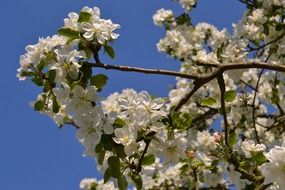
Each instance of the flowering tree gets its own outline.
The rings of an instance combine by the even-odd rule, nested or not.
[[[85,149],[84,155],[94,157],[97,162],[98,169],[105,175],[103,180],[83,179],[80,184],[80,188],[85,190],[106,189],[176,189],[227,189],[231,188],[251,190],[275,189],[285,190],[285,129],[284,125],[285,107],[285,22],[285,0],[240,0],[247,8],[241,20],[233,26],[233,33],[229,33],[226,29],[220,30],[208,23],[192,24],[189,14],[198,3],[194,0],[174,0],[184,8],[184,13],[175,16],[171,10],[159,9],[153,17],[155,24],[165,29],[166,35],[157,44],[158,50],[181,62],[181,68],[179,72],[167,70],[149,69],[101,63],[100,56],[102,51],[115,60],[115,52],[112,45],[119,36],[115,31],[120,26],[100,17],[100,9],[85,7],[78,13],[69,13],[57,35],[41,39],[37,44],[27,46],[25,54],[20,57],[21,67],[17,70],[20,81],[28,78],[43,90],[33,104],[34,110],[48,115],[59,126],[72,125],[78,129],[76,136]],[[126,89],[112,94],[104,100],[99,97],[99,93],[107,82],[108,76],[101,74],[93,75],[93,68],[111,69],[120,71],[173,76],[178,80],[175,88],[171,89],[167,98],[151,97],[147,91],[137,92],[132,89]]]

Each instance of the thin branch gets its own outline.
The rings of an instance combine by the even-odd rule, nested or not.
[[[275,42],[276,42],[281,39],[285,36],[285,33],[283,33],[275,39],[273,39],[273,40],[266,43],[262,45],[255,48],[251,47],[249,47],[250,49],[250,51],[256,51],[262,49],[267,46]]]
[[[226,109],[225,102],[225,96],[224,98],[225,92],[225,84],[223,76],[223,74],[222,74],[217,78],[218,80],[218,82],[220,90],[221,98],[220,100],[221,104],[221,109],[223,117],[224,123],[225,140],[225,143],[228,148],[229,146],[229,127],[227,119]]]
[[[255,87],[254,87],[246,82],[244,80],[240,79],[240,82],[244,84],[251,89],[255,91],[256,91]]]
[[[278,103],[276,103],[276,105],[281,115],[284,115],[284,111],[280,104]]]
[[[211,63],[195,62],[195,64],[199,66],[203,66],[214,67],[215,68],[219,66],[219,64]]]
[[[239,69],[243,69],[256,68],[272,70],[281,72],[285,72],[285,66],[277,64],[269,64],[264,62],[256,61],[252,61],[248,62],[239,63],[221,64],[209,64],[216,68],[214,71],[208,74],[202,75],[194,75],[182,73],[174,71],[165,70],[157,69],[147,69],[143,68],[126,66],[114,65],[99,63],[86,63],[91,67],[103,68],[107,70],[116,70],[130,72],[136,72],[148,74],[155,74],[173,76],[195,80],[194,83],[194,88],[182,98],[178,104],[174,109],[174,111],[178,111],[182,106],[188,102],[188,101],[199,88],[205,84],[216,78],[225,71]]]
[[[197,80],[199,77],[199,76],[188,74],[183,73],[174,71],[159,69],[149,69],[136,67],[124,66],[118,65],[114,65],[99,63],[88,63],[88,64],[90,67],[103,68],[107,70],[116,70],[128,72],[135,72],[147,74],[155,74],[172,76],[184,78],[189,79]]]
[[[194,82],[194,86],[192,90],[182,98],[179,102],[175,107],[173,110],[175,112],[179,111],[179,110],[182,106],[188,102],[188,101],[200,87],[204,84],[206,83],[199,83],[195,84]]]
[[[262,184],[254,189],[255,190],[265,190],[273,184],[271,183],[267,184]]]
[[[117,65],[113,65],[100,63],[87,63],[90,67],[103,68],[107,70],[116,70],[130,72],[136,72],[148,74],[156,74],[172,76],[196,80],[208,78],[212,78],[211,80],[215,78],[219,73],[216,72],[224,72],[228,70],[245,69],[256,68],[272,70],[281,72],[285,72],[285,67],[284,65],[274,64],[269,64],[264,62],[256,61],[249,61],[251,62],[234,63],[226,64],[222,64],[208,63],[202,64],[201,62],[201,65],[214,67],[217,69],[209,74],[203,75],[202,76],[198,75],[187,74],[174,71],[158,69],[150,69],[135,67]]]
[[[192,90],[183,97],[176,106],[173,111],[178,111],[183,105],[187,103],[190,98],[194,95],[196,91],[200,89],[200,87],[209,82],[215,78],[220,74],[222,73],[222,71],[219,66],[219,68],[214,71],[210,74],[208,75],[202,76],[194,82],[194,86]]]
[[[193,168],[193,174],[195,182],[195,190],[199,190],[199,185],[200,187],[199,183],[199,179],[197,171],[197,169]]]
[[[178,111],[182,106],[188,102],[188,101],[199,88],[205,84],[216,78],[224,72],[230,70],[241,69],[258,68],[272,70],[283,72],[285,72],[285,66],[276,64],[269,64],[262,62],[257,61],[253,61],[251,62],[246,63],[228,64],[215,64],[217,65],[217,69],[216,70],[209,74],[203,75],[199,77],[194,82],[194,88],[187,94],[183,97],[175,108],[174,111]]]
[[[242,178],[249,179],[247,180],[256,182],[260,183],[263,183],[264,179],[264,176],[257,176],[253,174],[250,173],[244,169],[240,167],[240,161],[235,158],[233,154],[231,149],[230,148],[230,152],[227,158],[228,162],[234,165],[234,170],[240,173]]]
[[[212,109],[210,109],[207,111],[206,111],[202,114],[194,118],[193,117],[192,124],[190,125],[195,125],[195,124],[200,122],[201,121],[205,121],[207,119],[212,117],[218,113],[218,109],[210,108]]]
[[[239,69],[247,69],[254,68],[265,69],[272,70],[276,71],[285,72],[285,66],[283,65],[278,64],[274,64],[258,61],[251,61],[247,62],[238,63],[220,64],[211,64],[217,66],[217,68],[223,70],[223,71]]]
[[[151,141],[151,139],[147,139],[146,141],[145,139],[145,147],[142,153],[137,166],[136,170],[139,174],[141,172],[142,168],[142,163],[144,158],[146,154]]]
[[[284,111],[280,104],[279,103],[280,100],[279,97],[276,103],[276,105],[281,115],[284,115]],[[273,91],[276,90],[277,90],[277,86],[278,76],[278,72],[276,72],[275,75],[274,86]]]
[[[264,69],[262,69],[258,76],[258,78],[255,89],[257,90],[254,91],[254,95],[252,105],[252,114],[253,126],[256,138],[258,144],[260,144],[260,141],[256,126],[255,115],[255,103],[257,95],[259,85],[261,77],[264,71]]]

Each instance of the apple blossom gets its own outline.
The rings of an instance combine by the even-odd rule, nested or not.
[[[102,49],[112,58],[116,58],[112,43],[120,36],[114,31],[121,26],[102,18],[98,7],[83,7],[79,13],[72,12],[65,18],[63,27],[58,30],[58,35],[39,39],[37,44],[27,46],[25,54],[20,56],[20,65],[17,76],[21,81],[31,77],[31,81],[43,89],[31,106],[36,110],[49,116],[61,127],[68,124],[77,128],[76,137],[85,149],[83,155],[93,157],[97,162],[97,166],[104,175],[104,181],[91,178],[82,179],[79,187],[84,190],[103,189],[127,189],[129,183],[133,183],[133,189],[228,189],[230,185],[238,189],[282,189],[285,185],[284,160],[285,146],[284,115],[285,111],[284,54],[285,46],[284,15],[285,5],[284,0],[264,1],[240,1],[248,6],[239,22],[233,24],[233,30],[220,29],[209,23],[201,22],[196,24],[192,23],[190,12],[198,5],[196,0],[176,0],[185,11],[179,16],[171,10],[159,9],[153,16],[154,24],[165,28],[165,35],[157,44],[157,49],[180,62],[180,72],[139,68],[117,65],[110,65],[101,63]],[[133,89],[125,89],[120,92],[115,92],[106,98],[100,98],[99,94],[109,78],[105,75],[93,73],[93,67],[109,69],[176,76],[176,84],[169,91],[168,98],[152,97],[147,91],[138,92]]]

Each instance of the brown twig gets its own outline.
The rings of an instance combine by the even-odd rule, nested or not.
[[[221,106],[221,111],[223,116],[224,124],[225,141],[226,146],[229,147],[230,147],[229,142],[229,127],[227,119],[226,109],[225,102],[225,96],[224,98],[225,92],[225,84],[223,76],[223,74],[222,74],[220,75],[219,75],[217,79],[218,79],[219,89],[220,87],[221,100],[220,98]]]
[[[260,141],[257,129],[256,127],[255,112],[256,108],[255,110],[255,103],[257,95],[258,90],[261,77],[264,71],[264,69],[262,69],[258,76],[258,79],[255,87],[256,91],[255,89],[254,94],[252,105],[252,114],[253,126],[254,130],[257,143],[260,144]]]
[[[188,74],[183,73],[174,71],[159,69],[149,69],[136,67],[124,66],[118,65],[114,65],[99,63],[101,64],[95,63],[89,63],[87,64],[91,67],[99,68],[103,68],[107,70],[116,70],[128,72],[135,72],[147,74],[155,74],[172,76],[184,78],[189,79],[197,80],[199,77],[199,76]]]

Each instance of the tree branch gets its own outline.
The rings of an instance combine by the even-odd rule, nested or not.
[[[285,33],[283,33],[280,35],[275,39],[273,39],[273,40],[266,43],[262,45],[255,48],[253,47],[249,47],[250,51],[256,51],[261,49],[271,44],[276,42],[281,39],[285,36]]]
[[[225,84],[223,76],[223,74],[222,74],[220,75],[219,75],[217,79],[218,79],[219,89],[220,87],[221,100],[220,98],[221,105],[221,109],[223,117],[224,123],[225,140],[225,143],[227,147],[231,146],[229,144],[229,126],[228,124],[226,112],[225,99],[224,94],[225,96]]]
[[[200,82],[199,82],[195,84],[195,83],[194,81],[194,86],[192,90],[181,99],[178,104],[174,107],[173,111],[177,112],[182,106],[188,102],[188,101],[201,86],[207,82],[202,82],[204,81]]]
[[[124,66],[118,65],[114,65],[99,63],[87,63],[90,67],[101,68],[103,68],[107,70],[116,70],[128,72],[135,72],[147,74],[155,74],[172,76],[195,80],[199,78],[199,76],[188,74],[183,73],[174,71],[159,69],[149,69],[136,67]]]
[[[255,190],[265,190],[273,184],[271,183],[267,184],[262,184],[254,189]]]
[[[242,175],[241,177],[249,180],[250,181],[254,182],[263,183],[264,181],[264,176],[255,176],[255,175],[250,173],[244,169],[240,167],[240,161],[236,159],[233,155],[233,153],[231,149],[230,150],[229,154],[227,158],[227,159],[229,163],[233,164],[234,168],[234,170],[238,172]]]
[[[205,66],[211,66],[217,69],[214,70],[214,71],[208,74],[202,75],[195,75],[182,73],[174,71],[158,69],[150,69],[135,67],[126,66],[114,65],[99,63],[92,63],[84,62],[87,64],[91,67],[102,68],[106,69],[107,70],[116,70],[128,72],[137,72],[147,74],[155,74],[173,76],[189,79],[195,80],[194,83],[194,88],[182,98],[178,104],[174,109],[174,111],[178,111],[182,106],[188,102],[188,101],[199,88],[205,84],[216,78],[225,71],[239,69],[245,69],[256,68],[272,70],[281,72],[285,72],[285,66],[277,64],[269,64],[264,62],[256,61],[248,61],[250,62],[235,63],[225,64],[205,63]],[[202,67],[202,65],[204,64],[200,63]]]
[[[253,126],[256,138],[257,143],[260,144],[260,141],[258,133],[256,126],[255,113],[256,108],[255,107],[255,103],[257,95],[258,90],[261,77],[264,71],[264,69],[262,69],[258,76],[258,78],[255,89],[257,90],[254,91],[254,95],[252,105],[252,114]]]
[[[182,98],[175,108],[174,111],[178,111],[182,106],[188,102],[188,101],[197,90],[202,86],[216,78],[224,72],[229,70],[242,69],[256,68],[272,70],[281,72],[285,72],[285,66],[276,64],[268,64],[263,62],[255,61],[250,61],[252,62],[232,64],[234,63],[228,64],[212,64],[216,66],[216,70],[209,74],[203,75],[197,78],[194,82],[194,88],[187,94]]]
[[[135,67],[117,65],[113,65],[100,63],[87,63],[90,67],[103,68],[107,70],[116,70],[130,72],[136,72],[148,74],[156,74],[172,76],[196,80],[203,78],[211,78],[211,75],[216,75],[212,79],[216,77],[217,73],[217,71],[222,72],[224,72],[228,70],[245,69],[256,68],[272,70],[281,72],[285,72],[285,67],[284,65],[276,64],[269,64],[264,62],[256,61],[248,61],[250,62],[234,63],[226,64],[204,63],[199,63],[200,66],[210,66],[216,68],[216,70],[209,74],[204,75],[204,76],[188,74],[183,73],[174,71],[159,69],[150,69]]]

